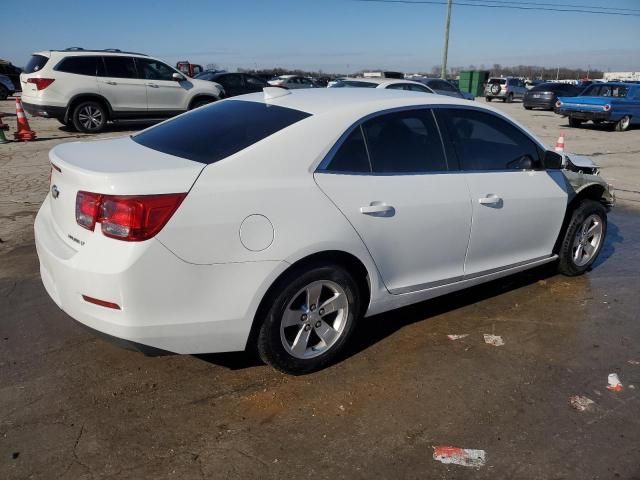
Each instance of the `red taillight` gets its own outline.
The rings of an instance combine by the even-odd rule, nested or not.
[[[90,303],[108,308],[119,310],[121,309],[119,305],[115,303],[102,300],[91,297],[84,295],[82,295],[82,297],[85,301]]]
[[[79,225],[89,230],[93,231],[98,217],[102,196],[98,194],[81,191],[77,193],[76,202],[76,220]]]
[[[109,237],[127,241],[142,241],[153,237],[162,229],[177,209],[186,196],[187,193],[135,196],[122,196],[102,195],[82,191],[77,193],[76,206],[76,220],[79,225],[90,230],[94,229],[96,223],[101,223],[101,228],[104,235]]]
[[[27,83],[31,83],[35,85],[37,90],[43,90],[53,83],[55,79],[45,78],[29,78],[28,80],[27,78]]]

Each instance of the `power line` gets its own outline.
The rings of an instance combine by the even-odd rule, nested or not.
[[[624,16],[633,17],[640,17],[640,13],[632,13],[588,10],[584,9],[553,8],[538,6],[527,6],[505,5],[495,5],[476,3],[468,3],[460,1],[454,1],[453,5],[462,6],[466,6],[486,8],[543,11],[556,12],[579,13],[606,15]],[[398,4],[429,5],[447,5],[446,1],[426,0],[354,0],[360,2]],[[491,0],[477,0],[480,1],[493,1]],[[587,8],[595,8],[593,7],[584,7]]]
[[[590,9],[605,10],[601,13],[607,13],[607,11],[613,10],[633,12],[640,12],[640,9],[635,9],[615,7],[602,7],[594,5],[579,5],[575,4],[553,3],[535,2],[531,1],[499,0],[467,0],[465,1],[477,2],[481,2],[501,4],[529,5],[538,6],[565,7],[584,9]]]

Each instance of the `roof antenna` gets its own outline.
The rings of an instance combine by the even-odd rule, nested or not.
[[[269,100],[285,96],[291,94],[291,90],[279,87],[263,87],[264,97],[265,100]]]

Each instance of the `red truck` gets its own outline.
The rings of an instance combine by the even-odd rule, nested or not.
[[[188,61],[179,61],[176,65],[177,69],[184,74],[190,77],[194,77],[203,71],[203,67],[201,65],[193,64]]]

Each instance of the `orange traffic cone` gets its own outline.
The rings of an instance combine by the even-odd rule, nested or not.
[[[3,115],[1,113],[0,115],[0,144],[8,143],[8,140],[6,139],[4,131],[9,129],[8,125],[3,123],[2,119]]]
[[[564,152],[565,142],[564,132],[561,131],[558,139],[556,143],[555,150],[556,152],[560,153]]]
[[[22,141],[30,141],[36,139],[36,132],[31,130],[23,109],[22,104],[20,97],[16,97],[16,103],[17,125],[18,130],[14,134],[14,139]]]

